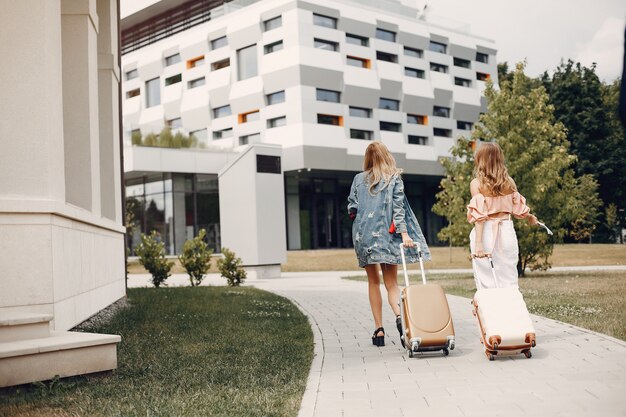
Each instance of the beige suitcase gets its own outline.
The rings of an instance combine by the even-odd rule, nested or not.
[[[495,288],[481,289],[476,292],[473,299],[473,314],[477,317],[481,336],[481,342],[485,348],[485,353],[489,360],[494,360],[496,355],[524,353],[527,358],[532,357],[531,350],[536,344],[535,330],[522,295],[517,287],[499,288],[492,259],[489,257]]]
[[[403,330],[402,343],[411,358],[416,352],[435,351],[442,350],[444,355],[448,355],[450,350],[454,349],[455,341],[454,328],[446,296],[441,286],[427,283],[424,270],[422,253],[419,244],[416,243],[423,284],[421,285],[409,285],[409,281],[404,252],[404,247],[401,243],[400,248],[405,281],[405,287],[402,291],[400,304],[401,320]]]

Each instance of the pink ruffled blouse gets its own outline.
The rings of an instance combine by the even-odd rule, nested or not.
[[[501,196],[488,197],[480,193],[474,195],[467,207],[467,218],[470,223],[481,222],[487,220],[490,215],[503,212],[509,213],[517,218],[524,218],[529,214],[530,209],[526,204],[526,199],[518,191],[513,193]]]

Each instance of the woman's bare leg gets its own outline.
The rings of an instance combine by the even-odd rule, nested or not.
[[[369,299],[376,328],[382,327],[382,298],[380,290],[380,278],[377,263],[364,266],[368,277],[368,283]],[[383,336],[382,331],[376,336]]]
[[[381,264],[381,268],[382,270],[384,283],[388,294],[388,301],[395,315],[398,316],[400,315],[400,310],[399,305],[400,297],[399,299],[400,294],[397,282],[397,272],[398,268],[397,265],[385,264]]]

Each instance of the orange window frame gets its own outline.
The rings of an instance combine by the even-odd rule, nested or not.
[[[202,55],[189,60],[187,60],[186,67],[188,69],[195,68],[198,61],[203,60],[205,59],[204,55]]]
[[[250,114],[259,113],[259,109],[251,111],[244,113],[242,113],[238,115],[238,123],[240,124],[247,123],[247,118]]]

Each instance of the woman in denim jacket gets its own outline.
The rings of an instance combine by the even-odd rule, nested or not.
[[[388,301],[395,315],[398,330],[402,335],[399,304],[399,291],[397,283],[397,265],[401,263],[400,244],[405,244],[407,262],[414,263],[418,261],[413,238],[420,244],[425,259],[430,259],[430,254],[419,225],[404,193],[404,186],[400,175],[402,170],[397,168],[394,158],[382,142],[377,141],[370,144],[366,150],[364,161],[364,171],[355,176],[348,199],[348,210],[353,221],[352,232],[354,245],[359,265],[365,268],[369,284],[369,299],[376,328],[372,337],[373,345],[384,346],[384,329],[382,325],[382,302],[378,264],[382,271],[384,283],[388,293]]]

